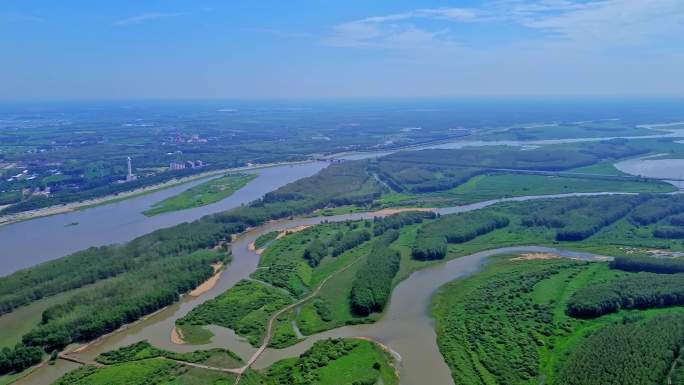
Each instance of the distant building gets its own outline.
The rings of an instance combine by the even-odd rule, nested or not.
[[[171,171],[182,170],[186,168],[186,164],[184,162],[180,161],[172,161],[171,163],[170,161],[169,170]]]
[[[172,171],[188,169],[199,168],[203,167],[206,165],[201,160],[191,161],[193,160],[184,161],[176,160],[169,163],[169,170]]]

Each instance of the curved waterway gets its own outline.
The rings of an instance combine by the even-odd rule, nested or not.
[[[667,156],[667,154],[661,154],[645,157],[635,158],[622,161],[615,164],[617,169],[628,174],[645,177],[667,179],[667,182],[675,186],[680,189],[684,189],[684,159],[652,159],[662,156]]]
[[[256,178],[227,198],[216,203],[200,207],[148,217],[141,213],[159,201],[178,194],[211,178],[205,178],[151,193],[117,202],[81,210],[0,226],[0,276],[81,250],[91,247],[125,242],[158,229],[169,227],[184,222],[194,221],[206,215],[231,209],[250,202],[286,184],[314,174],[328,165],[325,161],[304,163],[244,171],[257,174]]]
[[[383,317],[375,324],[348,326],[313,335],[298,344],[286,349],[267,349],[254,364],[255,369],[264,368],[281,359],[299,355],[320,339],[339,337],[367,337],[382,343],[391,349],[397,357],[401,376],[401,384],[418,385],[427,383],[445,385],[453,383],[448,369],[437,347],[433,321],[429,314],[429,304],[432,294],[445,283],[477,272],[489,256],[500,254],[527,252],[549,252],[568,257],[590,259],[596,255],[536,246],[522,246],[501,248],[480,252],[426,268],[413,273],[394,289],[390,302]],[[92,343],[77,355],[90,360],[100,353],[145,340],[161,348],[180,352],[221,347],[230,349],[245,359],[249,358],[257,350],[231,330],[215,326],[208,327],[215,335],[210,344],[201,345],[177,345],[172,343],[170,337],[175,321],[200,304],[219,295],[242,279],[248,278],[257,268],[259,256],[248,247],[260,235],[272,231],[283,230],[299,226],[320,224],[325,221],[332,222],[373,218],[379,213],[354,213],[327,217],[300,218],[270,222],[242,234],[232,244],[233,260],[221,277],[215,287],[198,297],[185,296],[179,302],[156,313],[152,316]],[[435,209],[440,215],[477,210],[495,204],[503,202],[615,194],[607,192],[603,193],[581,193],[509,198],[493,200],[463,206]],[[61,375],[74,368],[73,364],[60,360],[55,365],[39,369],[16,384],[49,385]]]
[[[208,179],[197,180],[149,194],[91,208],[39,218],[0,227],[0,276],[81,250],[91,247],[125,242],[158,229],[198,219],[205,215],[223,211],[248,203],[286,184],[314,174],[326,166],[325,162],[313,162],[302,164],[277,166],[243,172],[257,173],[258,177],[226,199],[211,205],[164,214],[148,218],[141,213],[157,202],[175,195]],[[482,141],[464,139],[415,147],[409,149],[456,149],[471,146],[538,146],[567,143],[590,142],[619,138],[634,139],[684,137],[684,130],[667,128],[680,123],[652,125],[647,127],[657,130],[653,135],[520,141],[510,140]],[[362,159],[383,156],[400,150],[344,154],[334,157],[341,159]]]

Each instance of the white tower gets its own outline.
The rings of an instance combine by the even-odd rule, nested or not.
[[[132,161],[131,157],[127,157],[127,161],[128,171],[126,178],[126,181],[132,181],[136,179],[136,177],[132,172]]]

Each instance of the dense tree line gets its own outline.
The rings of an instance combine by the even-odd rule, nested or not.
[[[634,209],[629,218],[638,225],[647,225],[655,223],[667,217],[676,214],[684,213],[684,196],[680,195],[668,195],[670,196],[656,197],[640,205]]]
[[[171,228],[158,230],[138,238],[122,246],[107,246],[92,248],[20,271],[0,279],[0,315],[9,312],[18,307],[42,298],[116,276],[125,272],[138,270],[154,262],[200,249],[213,247],[221,241],[244,229],[244,225],[236,223],[217,223],[204,220],[200,220],[192,223],[184,223]]]
[[[316,202],[324,206],[331,205],[343,205],[365,203],[369,203],[381,194],[381,185],[367,170],[367,161],[350,161],[340,164],[333,164],[311,177],[301,179],[266,194],[263,199],[264,204],[287,201],[298,201],[302,200]]]
[[[413,258],[420,260],[442,259],[446,254],[446,243],[463,243],[495,230],[508,226],[509,222],[509,218],[491,213],[478,211],[464,213],[447,215],[441,216],[438,220],[424,225],[418,230],[414,247],[413,245],[412,254]]]
[[[637,274],[618,278],[607,283],[592,285],[577,291],[568,302],[567,309],[568,315],[579,318],[592,318],[626,309],[641,309],[665,307],[684,305],[684,274],[663,275],[648,273]]]
[[[504,146],[489,146],[478,148],[444,149],[432,149],[417,151],[398,152],[381,158],[370,164],[371,169],[392,189],[400,192],[425,193],[450,189],[466,182],[475,176],[496,169],[514,169],[540,171],[561,171],[594,164],[605,158],[621,158],[646,153],[649,149],[621,140],[610,140],[584,144],[581,151],[572,148],[544,147],[522,152],[515,148]]]
[[[557,202],[545,202],[538,205],[533,212],[529,213],[522,218],[521,225],[528,227],[546,227],[556,229],[555,240],[560,241],[581,241],[593,235],[603,228],[615,222],[629,214],[635,206],[645,201],[647,197],[619,196],[606,196],[608,197],[572,198]]]
[[[404,191],[412,193],[424,193],[447,190],[455,187],[466,182],[473,177],[484,172],[481,168],[455,168],[446,166],[430,164],[410,164],[400,161],[397,162],[383,157],[372,164],[371,169],[378,174],[381,179],[395,191]]]
[[[667,219],[668,223],[674,226],[684,226],[684,214],[677,214],[667,217]]]
[[[327,244],[322,241],[318,239],[314,239],[314,240],[310,242],[304,250],[302,256],[307,262],[311,267],[317,267],[320,261],[324,258],[329,255],[329,250]]]
[[[351,307],[354,313],[358,315],[364,316],[374,312],[382,311],[390,296],[392,287],[392,282],[394,277],[399,270],[401,258],[399,252],[390,248],[390,244],[396,240],[399,235],[397,230],[389,230],[375,240],[364,265],[357,271],[352,286],[350,300]]]
[[[8,347],[0,349],[0,375],[2,375],[14,372],[19,372],[25,369],[41,362],[43,355],[43,350],[37,347],[31,347],[18,344],[12,349]]]
[[[375,217],[373,220],[373,234],[376,236],[380,235],[390,229],[398,229],[402,227],[423,222],[426,219],[433,219],[437,216],[434,212],[414,211],[410,211],[392,215],[385,217]]]
[[[302,256],[311,267],[316,267],[322,259],[328,256],[336,257],[348,250],[358,246],[363,243],[371,239],[371,235],[369,231],[364,229],[345,232],[338,232],[336,237],[327,242],[325,242],[319,239],[315,239],[308,244],[304,251]]]
[[[23,345],[41,347],[46,351],[59,350],[71,343],[88,341],[107,333],[177,301],[180,294],[189,291],[214,274],[210,264],[219,260],[222,255],[209,251],[199,251],[192,254],[169,258],[151,264],[144,268],[123,274],[88,291],[77,294],[64,303],[49,307],[43,312],[41,322],[22,338]]]
[[[684,345],[684,316],[680,314],[662,314],[646,321],[618,323],[601,328],[582,341],[580,345],[573,350],[558,375],[556,385],[627,385],[666,384],[668,374],[677,354]]]
[[[356,247],[372,238],[370,232],[364,229],[365,230],[360,230],[345,232],[343,236],[339,240],[335,240],[331,245],[331,255],[335,258],[346,251]]]
[[[636,256],[622,256],[620,257],[615,257],[610,263],[610,268],[632,272],[649,272],[663,274],[667,274],[684,273],[684,259],[678,258],[660,258]]]
[[[672,239],[684,239],[684,226],[660,226],[653,230],[653,236],[657,238]]]

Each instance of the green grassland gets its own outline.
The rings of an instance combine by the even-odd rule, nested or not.
[[[341,268],[358,258],[364,251],[345,252],[335,257],[329,254],[324,257],[317,266],[313,267],[303,258],[305,251],[314,241],[329,245],[335,242],[342,234],[352,231],[360,231],[364,229],[365,223],[361,221],[348,221],[350,222],[321,224],[286,236],[270,244],[268,248],[262,253],[257,271],[253,273],[253,277],[285,289],[298,297],[305,295],[322,280]]]
[[[326,340],[317,342],[311,349],[298,358],[288,359],[277,362],[266,371],[266,383],[276,385],[299,384],[340,385],[347,384],[357,384],[370,385],[380,383],[388,385],[398,384],[398,379],[392,366],[390,355],[371,342],[363,340]]]
[[[272,241],[276,239],[279,233],[278,231],[273,231],[262,235],[257,238],[254,243],[256,249],[260,249],[264,248],[269,245]]]
[[[532,195],[547,195],[573,193],[612,192],[645,193],[663,193],[676,191],[676,187],[664,182],[612,180],[608,179],[514,174],[504,174],[494,173],[474,176],[466,182],[452,189],[437,192],[417,194],[413,193],[391,193],[383,195],[375,204],[383,207],[404,206],[433,207],[441,207],[468,204],[483,201],[502,198]],[[610,170],[606,165],[595,170],[588,168],[585,172],[609,172]]]
[[[229,385],[234,383],[236,375],[203,368],[185,366],[182,362],[190,362],[218,368],[235,367],[243,363],[233,354],[224,350],[201,351],[190,353],[180,354],[163,351],[155,348],[145,342],[141,342],[112,352],[107,352],[97,358],[98,362],[105,363],[104,367],[85,366],[67,374],[57,381],[54,385],[145,385],[149,384],[168,385]],[[321,340],[299,357],[279,361],[262,372],[248,371],[242,376],[240,383],[247,385],[350,385],[383,383],[389,385],[397,385],[398,381],[392,362],[391,356],[374,343],[363,340]]]
[[[246,338],[252,345],[257,346],[261,343],[266,327],[267,322],[270,316],[293,301],[292,297],[279,289],[254,281],[244,280],[239,282],[231,289],[195,308],[185,316],[177,320],[177,324],[181,326],[181,330],[185,332],[183,325],[199,326],[212,324],[233,329],[237,334]],[[200,338],[194,337],[194,342],[205,342]]]
[[[667,218],[649,225],[638,225],[631,220],[629,215],[624,216],[614,222],[600,228],[592,235],[582,240],[574,241],[557,241],[557,229],[541,226],[533,226],[529,227],[522,224],[524,218],[545,208],[555,207],[568,200],[549,199],[536,201],[503,203],[483,209],[482,212],[489,212],[509,218],[510,224],[506,227],[497,229],[466,242],[448,245],[448,252],[446,258],[454,258],[493,248],[521,245],[539,245],[591,252],[604,255],[618,256],[637,253],[646,254],[648,249],[660,249],[672,252],[684,251],[684,246],[681,241],[673,239],[654,238],[653,233],[660,223],[667,222]],[[627,197],[614,196],[609,198],[592,197],[586,198],[580,198],[580,201],[590,201],[598,199],[614,199],[616,205],[619,200]],[[594,213],[588,212],[590,219],[601,213]],[[576,222],[581,222],[582,218],[576,218]]]
[[[662,132],[639,127],[616,120],[600,120],[596,121],[592,121],[572,123],[548,124],[533,124],[521,126],[517,126],[504,130],[500,130],[481,136],[485,140],[531,140],[562,139],[604,137],[629,136],[641,136],[654,135]]]
[[[255,174],[229,174],[219,178],[213,179],[191,188],[177,195],[156,203],[149,209],[143,212],[144,215],[150,216],[192,208],[208,205],[224,199],[230,196],[236,191],[243,187],[257,176]]]
[[[624,311],[592,319],[575,319],[566,314],[568,300],[577,291],[592,284],[610,282],[631,274],[609,269],[607,263],[587,263],[560,259],[546,260],[513,260],[508,257],[498,257],[477,275],[447,284],[432,299],[439,346],[456,382],[472,385],[481,384],[538,384],[575,383],[563,369],[567,363],[576,361],[576,353],[593,333],[609,325],[631,322],[643,322],[665,313],[684,313],[684,307]],[[634,362],[614,363],[607,355],[600,359],[601,363],[587,369],[612,372],[628,369]],[[619,350],[621,346],[613,346],[612,350]]]

